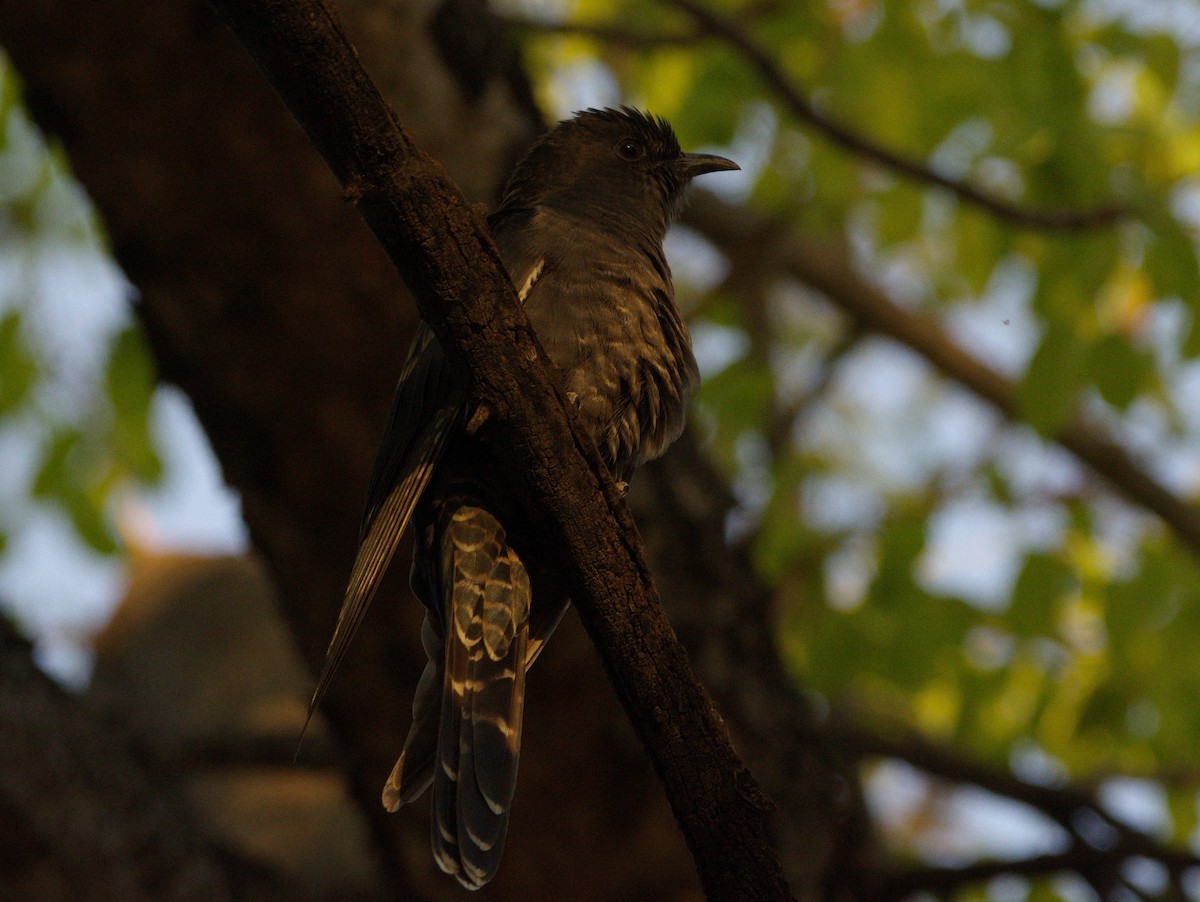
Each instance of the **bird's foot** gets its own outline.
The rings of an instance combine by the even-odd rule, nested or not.
[[[491,414],[490,408],[483,404],[479,404],[475,409],[468,421],[465,428],[468,435],[475,435],[478,431],[489,418]]]

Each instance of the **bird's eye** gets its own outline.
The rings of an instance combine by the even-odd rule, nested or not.
[[[632,138],[623,138],[616,146],[616,152],[618,156],[627,161],[635,161],[642,158],[645,154],[645,149],[642,143]]]

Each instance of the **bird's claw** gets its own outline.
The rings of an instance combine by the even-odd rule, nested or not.
[[[475,435],[478,431],[489,418],[491,413],[489,408],[482,403],[477,406],[466,425],[466,431],[468,435]]]

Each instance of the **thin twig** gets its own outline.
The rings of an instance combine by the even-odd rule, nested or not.
[[[739,51],[799,120],[808,124],[839,146],[912,179],[944,188],[961,199],[988,211],[997,217],[1022,226],[1059,231],[1077,231],[1106,226],[1127,215],[1128,211],[1120,205],[1107,204],[1088,210],[1051,209],[1031,209],[1000,198],[963,181],[943,175],[917,160],[883,146],[820,111],[788,78],[767,51],[738,23],[709,9],[695,0],[667,0],[688,15],[704,30],[724,40]]]

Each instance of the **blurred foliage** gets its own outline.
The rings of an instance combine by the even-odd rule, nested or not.
[[[1001,768],[1032,748],[1055,772],[1086,780],[1112,773],[1164,777],[1172,835],[1182,843],[1197,825],[1195,747],[1200,737],[1200,666],[1187,650],[1200,644],[1200,573],[1196,556],[1157,521],[1043,438],[1084,414],[1125,441],[1145,469],[1190,503],[1200,494],[1200,268],[1200,9],[1152,16],[1139,4],[1000,0],[834,0],[812,3],[709,0],[709,7],[744,28],[818,110],[891,151],[1029,210],[1088,210],[1115,203],[1130,213],[1115,224],[1073,232],[1019,225],[837,146],[797,118],[728,41],[703,31],[672,3],[578,0],[560,21],[635,31],[644,41],[523,30],[527,57],[547,107],[561,114],[584,104],[631,102],[670,118],[685,148],[721,148],[741,162],[747,178],[729,191],[803,232],[845,243],[860,269],[910,312],[938,319],[966,349],[1016,381],[1021,426],[1008,425],[906,353],[846,339],[852,324],[831,304],[779,274],[769,282],[734,265],[721,284],[681,284],[681,295],[699,294],[693,328],[728,338],[726,355],[708,362],[697,414],[744,505],[735,518],[765,578],[778,588],[782,646],[803,683],[878,725],[916,727]],[[580,96],[578,72],[607,73]],[[548,16],[547,8],[516,5],[514,14]],[[1060,898],[1049,883],[1028,898]]]
[[[63,153],[45,143],[24,114],[17,79],[5,60],[0,60],[0,315],[0,439],[13,459],[18,483],[26,486],[22,497],[5,497],[0,514],[0,530],[10,533],[20,528],[32,502],[57,508],[69,519],[79,540],[95,553],[112,554],[119,549],[113,520],[115,499],[134,481],[152,483],[162,470],[150,428],[150,404],[156,381],[153,363],[123,297],[110,302],[114,312],[100,319],[88,310],[109,300],[97,296],[103,289],[81,277],[65,280],[63,272],[87,273],[91,263],[111,268],[102,233],[92,209],[71,178]],[[15,473],[9,471],[5,482],[11,491]],[[100,326],[99,334],[83,334],[92,326]],[[32,455],[17,449],[34,447]]]

